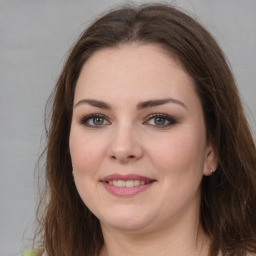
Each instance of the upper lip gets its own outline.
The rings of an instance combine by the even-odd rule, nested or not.
[[[106,176],[100,181],[105,182],[115,180],[126,180],[124,181],[131,180],[140,180],[144,181],[149,182],[155,181],[155,179],[144,176],[139,175],[135,174],[129,174],[125,175],[119,174],[111,174]]]

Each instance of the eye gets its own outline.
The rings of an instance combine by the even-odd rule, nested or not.
[[[168,115],[164,114],[154,114],[150,115],[144,124],[148,124],[152,126],[163,128],[165,128],[169,127],[173,125],[178,122],[174,119],[174,118]]]
[[[92,115],[84,116],[80,121],[80,123],[88,127],[97,128],[99,128],[110,124],[110,123],[106,118],[104,115],[100,114],[90,114]]]

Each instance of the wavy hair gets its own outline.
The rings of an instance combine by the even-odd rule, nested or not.
[[[219,160],[216,172],[211,177],[203,177],[201,193],[200,221],[205,232],[211,239],[209,256],[217,256],[220,250],[224,256],[238,255],[243,256],[256,250],[256,148],[243,109],[237,88],[231,71],[223,53],[214,39],[199,23],[183,12],[172,6],[164,4],[152,4],[148,5],[120,7],[105,14],[84,31],[70,52],[52,95],[51,119],[47,133],[46,160],[46,182],[39,209],[44,209],[39,217],[39,229],[35,241],[39,241],[39,247],[49,256],[98,256],[104,242],[99,221],[88,209],[79,196],[73,181],[71,159],[69,149],[69,137],[75,87],[83,64],[98,50],[107,47],[114,47],[135,42],[142,44],[156,44],[163,48],[180,61],[187,72],[195,81],[197,92],[202,104],[206,126],[208,140],[212,145]]]

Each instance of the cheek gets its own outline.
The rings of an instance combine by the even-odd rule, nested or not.
[[[71,129],[69,144],[70,148],[70,152],[72,161],[73,168],[78,172],[82,172],[87,173],[88,171],[97,170],[96,166],[99,164],[103,156],[103,149],[104,145],[98,140],[94,138],[93,140],[92,137],[94,136],[86,136],[83,132],[79,131],[76,130],[78,129]]]
[[[159,168],[167,172],[171,175],[176,173],[176,171],[179,176],[183,173],[187,173],[194,170],[202,171],[203,166],[204,162],[205,150],[205,138],[199,132],[195,131],[190,131],[183,130],[180,132],[176,132],[169,136],[164,137],[161,139],[158,138],[158,143],[152,143],[151,147],[152,149],[150,154],[152,159]]]
[[[96,184],[95,181],[98,178],[97,173],[98,168],[102,158],[101,154],[102,150],[102,145],[94,139],[92,141],[92,136],[87,136],[89,135],[84,133],[83,129],[75,127],[71,129],[69,143],[71,157],[74,175],[74,178],[77,190],[84,203],[90,208],[90,207],[95,199]]]

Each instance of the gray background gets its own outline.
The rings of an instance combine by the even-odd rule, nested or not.
[[[0,165],[1,169],[0,176],[0,256],[11,256],[30,246],[31,229],[34,217],[36,197],[36,184],[33,180],[36,161],[44,145],[42,137],[44,129],[43,119],[45,103],[54,85],[65,58],[66,53],[83,28],[101,12],[114,6],[118,3],[123,3],[128,1],[104,0],[19,0],[0,0]],[[256,126],[252,118],[256,116],[256,103],[254,99],[256,92],[255,82],[256,78],[256,0],[179,0],[170,2],[175,3],[199,19],[217,39],[228,58],[230,62],[241,92],[242,97],[246,105],[247,112],[254,131]]]

